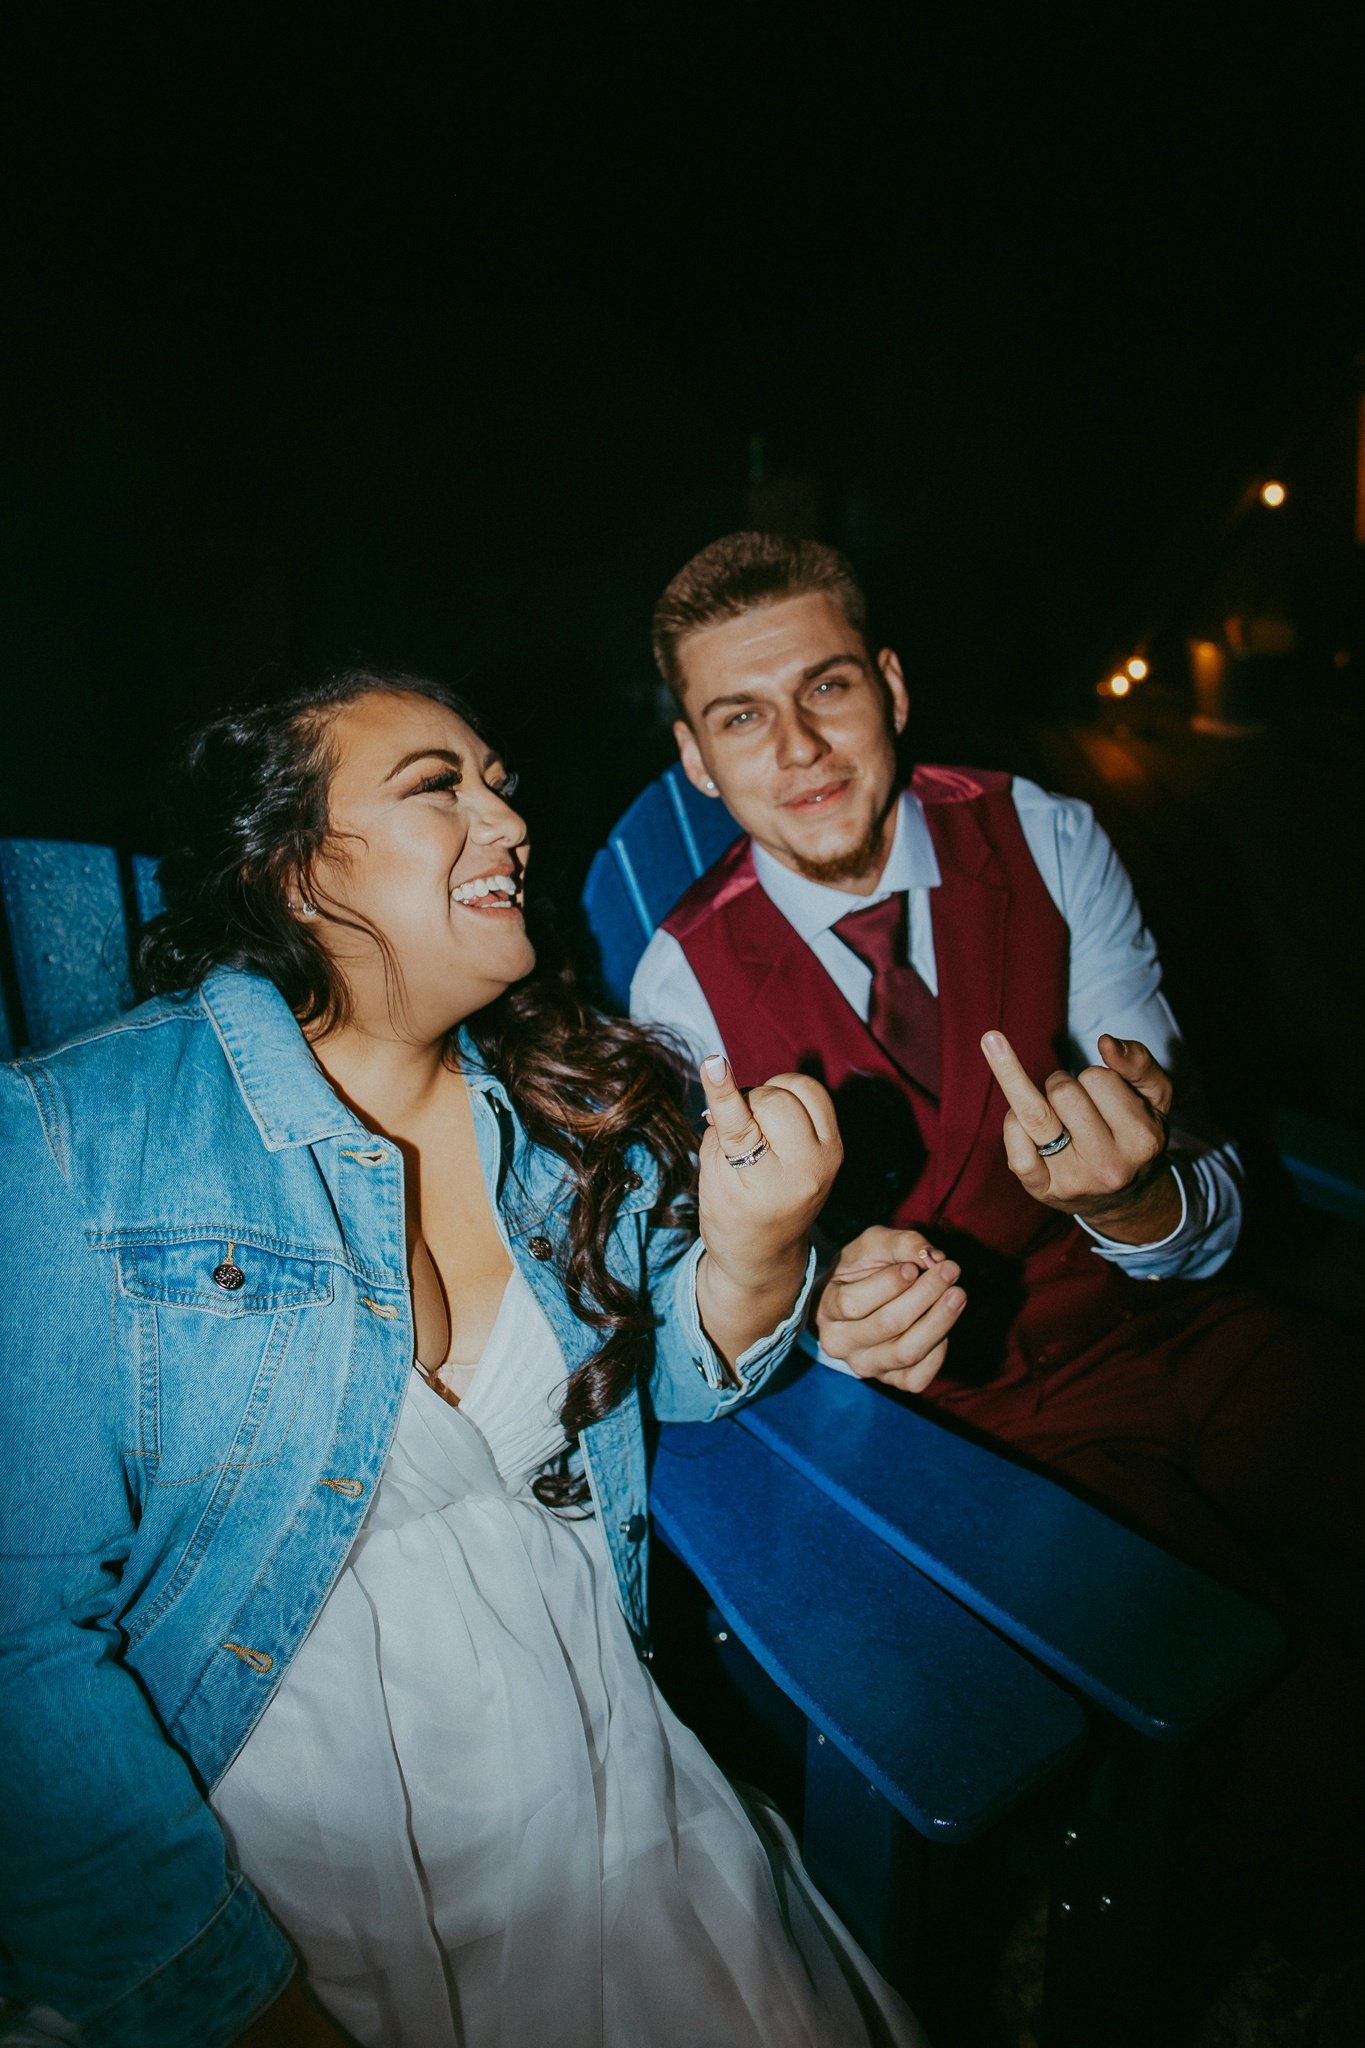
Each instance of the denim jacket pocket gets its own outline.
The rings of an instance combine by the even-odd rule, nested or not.
[[[276,1461],[306,1395],[324,1323],[347,1310],[333,1303],[333,1277],[328,1260],[225,1234],[212,1237],[139,1238],[114,1245],[122,1310],[133,1320],[145,1397],[152,1395],[155,1435],[152,1477],[156,1486],[187,1485],[230,1469],[244,1470]]]
[[[120,1291],[131,1299],[190,1308],[228,1319],[329,1302],[333,1292],[330,1268],[325,1260],[277,1250],[224,1233],[212,1238],[126,1241],[116,1247]]]

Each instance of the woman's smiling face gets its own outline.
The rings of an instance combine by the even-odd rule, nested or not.
[[[383,1028],[383,1019],[404,1038],[433,1041],[528,973],[535,961],[521,910],[528,845],[525,824],[509,802],[513,784],[500,758],[457,713],[440,703],[415,694],[375,691],[343,705],[329,719],[325,741],[335,763],[329,786],[327,843],[313,865],[310,887],[319,907],[315,932],[342,971],[354,999],[356,1022]],[[397,989],[386,975],[384,949],[370,932],[382,935],[400,975]]]

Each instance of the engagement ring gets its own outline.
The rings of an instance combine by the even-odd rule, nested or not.
[[[738,1170],[750,1166],[767,1153],[770,1148],[766,1138],[762,1138],[756,1147],[742,1155],[736,1156],[725,1155],[729,1164]]]

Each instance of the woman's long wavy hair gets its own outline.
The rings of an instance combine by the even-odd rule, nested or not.
[[[436,681],[401,673],[351,669],[265,704],[228,711],[195,735],[185,748],[178,777],[179,829],[159,871],[166,909],[149,924],[138,945],[134,973],[141,995],[194,989],[215,966],[241,968],[270,978],[312,1038],[323,1038],[350,1014],[350,990],[313,926],[303,925],[287,910],[288,895],[315,896],[311,876],[328,839],[332,720],[338,708],[374,692],[418,695],[446,706],[479,731],[479,721],[459,697]],[[503,1081],[531,1140],[563,1161],[569,1192],[565,1285],[574,1311],[602,1340],[569,1380],[560,1415],[572,1446],[586,1426],[608,1414],[647,1366],[655,1320],[643,1291],[612,1275],[605,1247],[628,1183],[627,1148],[642,1145],[658,1166],[655,1212],[670,1223],[686,1220],[693,1181],[692,1136],[683,1111],[683,1072],[678,1056],[644,1030],[595,1010],[582,998],[566,965],[544,964],[464,1022],[484,1062]],[[538,1495],[553,1507],[585,1502],[588,1482],[567,1456],[535,1481]]]

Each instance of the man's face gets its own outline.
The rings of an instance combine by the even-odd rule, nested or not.
[[[754,840],[789,869],[856,895],[876,887],[889,848],[896,781],[894,733],[904,726],[908,705],[900,664],[888,649],[872,662],[860,636],[832,597],[817,592],[787,598],[688,636],[679,651],[686,716],[673,727],[685,771],[700,790],[711,781],[731,812]]]

